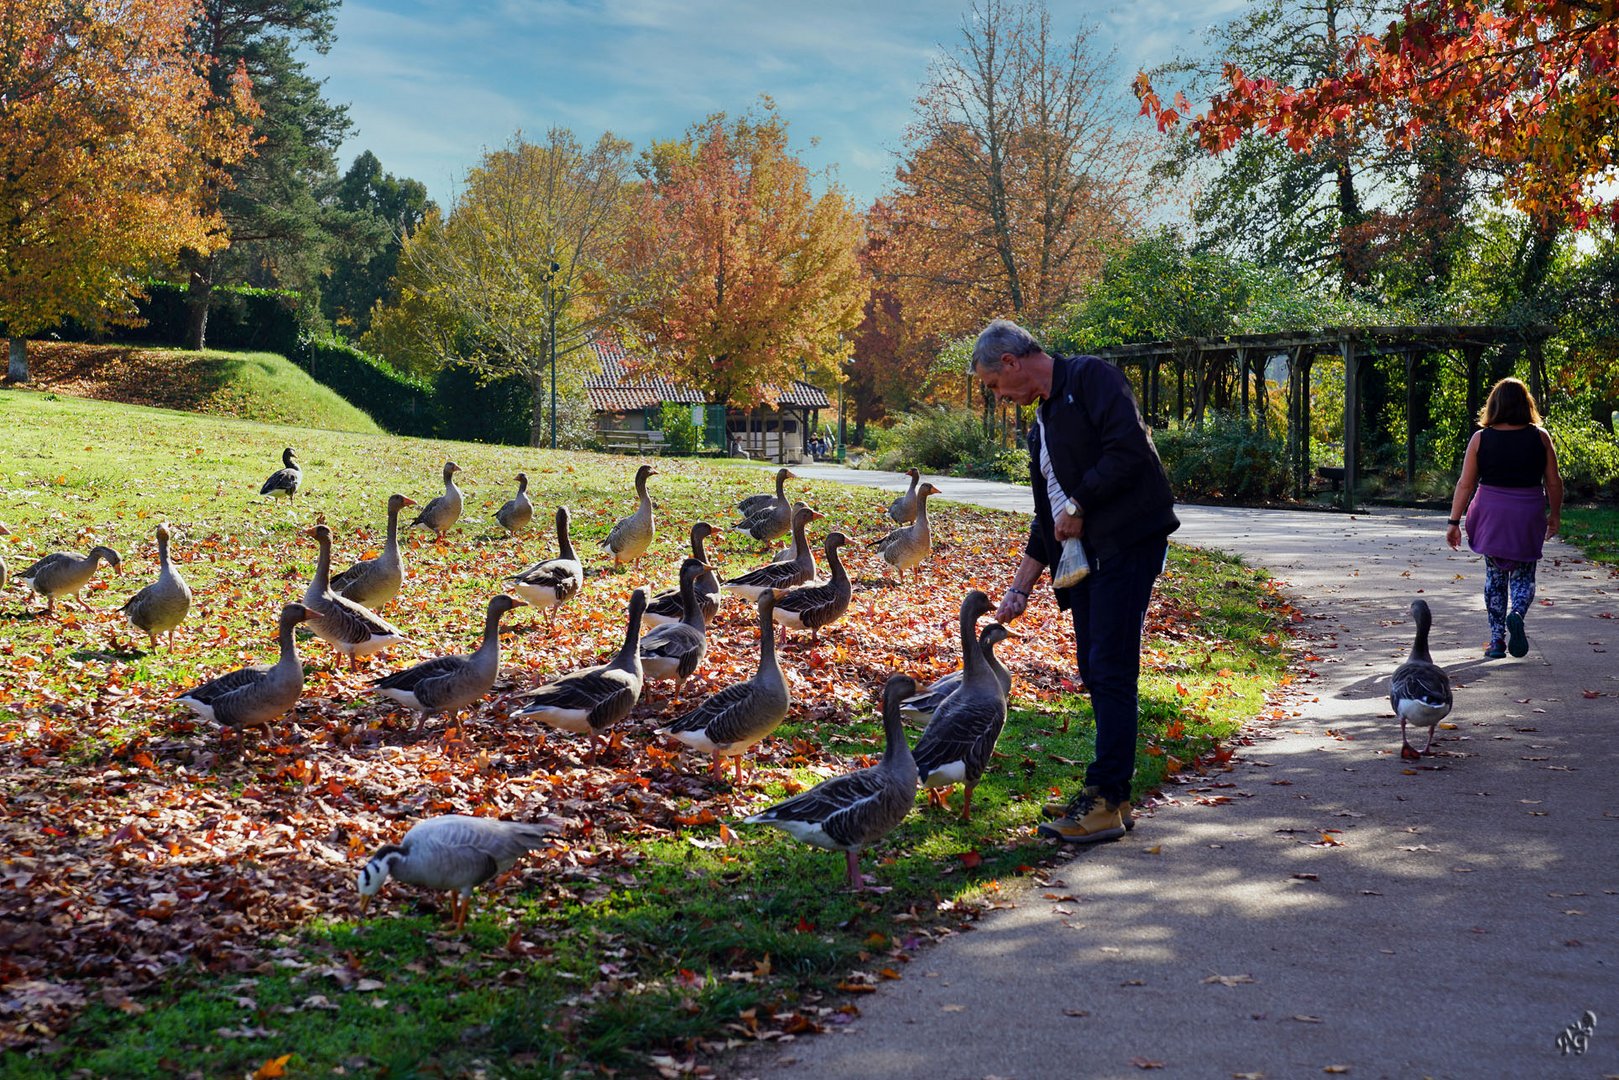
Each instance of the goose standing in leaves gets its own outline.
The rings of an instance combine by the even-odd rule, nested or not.
[[[918,488],[920,477],[919,471],[914,467],[906,470],[910,483],[907,491],[892,501],[888,509],[888,515],[897,524],[908,525],[915,521],[920,501],[918,497]]]
[[[927,511],[927,497],[941,492],[933,484],[924,482],[917,490],[916,519],[910,524],[896,529],[869,545],[878,549],[885,560],[899,571],[901,579],[905,570],[914,569],[918,582],[921,574],[921,563],[929,557],[932,551],[931,531]]]
[[[444,815],[416,823],[397,844],[384,844],[374,853],[358,876],[357,884],[362,914],[389,877],[432,890],[450,892],[453,929],[463,930],[469,912],[472,890],[512,867],[524,854],[537,848],[555,831],[558,823],[550,820],[527,823],[461,815]]]
[[[283,467],[270,475],[261,488],[260,495],[268,495],[272,496],[283,495],[290,499],[295,496],[301,484],[301,469],[297,462],[294,449],[289,447],[284,449],[282,457]]]
[[[634,483],[638,501],[637,509],[631,514],[619,520],[599,544],[613,555],[615,567],[636,562],[645,554],[655,537],[655,524],[652,500],[647,491],[647,480],[658,472],[651,466],[643,463],[637,471]]]
[[[500,650],[499,646],[500,620],[504,614],[516,607],[525,606],[524,601],[502,594],[491,599],[487,606],[482,642],[473,653],[437,657],[373,681],[371,685],[381,694],[416,712],[418,716],[415,732],[420,732],[428,715],[435,712],[453,713],[472,705],[488,693],[499,674]]]
[[[19,580],[26,586],[47,599],[46,615],[53,615],[55,598],[65,596],[72,596],[84,610],[92,610],[78,594],[89,583],[100,563],[104,561],[116,570],[121,562],[119,554],[109,546],[97,545],[85,556],[64,552],[50,554],[32,564],[19,574]]]
[[[1411,604],[1410,610],[1415,626],[1414,640],[1407,660],[1396,669],[1391,681],[1390,702],[1401,723],[1402,744],[1401,757],[1407,759],[1417,759],[1432,752],[1432,743],[1436,726],[1452,709],[1453,693],[1447,673],[1432,661],[1428,643],[1432,617],[1426,600],[1418,599]],[[1428,728],[1428,740],[1420,754],[1410,745],[1406,734],[1408,725]]]
[[[347,599],[369,608],[379,607],[393,600],[401,590],[405,577],[405,568],[398,544],[398,519],[401,509],[418,504],[405,496],[397,493],[390,496],[387,506],[388,522],[383,552],[375,558],[359,561],[331,579],[331,588]]]
[[[962,820],[970,820],[972,793],[987,766],[1006,718],[1007,696],[978,648],[975,630],[977,620],[992,609],[986,593],[972,589],[963,600],[960,612],[960,629],[964,671],[960,687],[940,704],[913,750],[922,784],[930,790],[930,799],[944,806],[948,788],[959,782],[966,784]],[[938,788],[946,788],[946,793],[934,794]]]
[[[134,626],[147,634],[153,649],[157,647],[157,635],[166,634],[172,650],[172,632],[184,619],[189,610],[192,597],[191,589],[171,562],[170,553],[170,533],[166,524],[160,524],[155,531],[160,566],[158,578],[138,592],[123,604],[121,609]]]
[[[705,521],[697,521],[691,529],[692,558],[706,565],[694,584],[694,594],[702,608],[705,619],[711,621],[716,618],[722,596],[718,580],[705,555],[705,541],[710,538],[720,539],[723,534]],[[643,625],[648,629],[684,621],[685,609],[678,583],[675,588],[663,590],[650,599]]]
[[[420,525],[435,531],[437,542],[443,542],[449,529],[455,525],[461,515],[463,507],[463,497],[453,478],[454,474],[462,470],[454,461],[446,461],[443,467],[442,476],[445,489],[443,494],[432,499],[419,512],[411,523],[411,528]]]
[[[554,627],[557,609],[579,592],[584,582],[584,570],[571,543],[569,531],[570,514],[566,507],[558,507],[555,518],[558,541],[558,556],[534,564],[506,580],[512,590],[537,609],[548,613],[548,626]]]
[[[510,534],[514,535],[527,527],[533,517],[533,506],[527,494],[528,479],[525,473],[518,472],[515,478],[519,486],[516,495],[497,510],[495,517],[498,523]]]
[[[233,730],[240,741],[247,727],[266,727],[295,707],[304,685],[303,667],[297,652],[293,631],[297,624],[315,616],[316,612],[303,604],[289,603],[281,609],[278,626],[279,657],[275,664],[238,669],[204,683],[178,696],[177,700],[203,719]]]
[[[812,631],[812,641],[818,641],[819,630],[845,615],[852,598],[852,585],[838,551],[850,541],[844,534],[835,530],[826,537],[824,550],[830,569],[830,579],[825,583],[794,588],[777,598],[773,610],[773,619],[785,627]]]
[[[898,674],[890,676],[884,687],[882,709],[885,743],[880,763],[849,774],[830,778],[797,796],[744,819],[746,823],[773,825],[806,844],[846,853],[849,888],[858,891],[866,885],[859,871],[859,854],[893,831],[913,808],[918,784],[918,769],[904,733],[898,702],[916,690],[913,680]]]
[[[723,583],[722,590],[736,593],[749,599],[757,599],[765,592],[789,588],[810,581],[815,575],[813,553],[805,533],[809,523],[825,516],[801,504],[795,512],[793,521],[794,559],[784,562],[771,562]]]
[[[645,678],[650,680],[673,679],[676,684],[675,692],[677,697],[681,694],[684,682],[699,666],[707,651],[706,618],[701,602],[695,594],[696,582],[710,568],[695,557],[682,562],[679,587],[684,615],[681,622],[656,626],[640,639],[639,650]]]
[[[333,645],[339,655],[347,656],[352,670],[361,658],[368,657],[405,639],[399,631],[368,608],[331,590],[329,579],[332,537],[329,525],[318,524],[305,533],[317,541],[319,550],[315,574],[304,596],[304,606],[320,614],[310,617],[308,628],[318,637]]]
[[[741,782],[741,755],[771,734],[784,720],[790,706],[790,693],[776,654],[772,618],[775,594],[767,590],[758,596],[760,656],[757,672],[752,679],[726,687],[707,698],[698,708],[657,730],[657,734],[670,736],[701,752],[712,754],[712,770],[715,778],[721,775],[724,757],[733,758],[736,784]]]
[[[796,541],[796,537],[790,537],[784,547],[774,553],[771,561],[776,563],[789,562],[799,557],[799,552]],[[810,579],[814,578],[819,574],[813,563],[813,547],[806,542],[806,546],[811,553],[811,564]],[[805,508],[807,504],[800,500],[794,503],[793,510],[795,517],[800,509]]]
[[[789,469],[781,468],[777,474],[776,493],[759,503],[759,496],[752,496],[738,504],[744,516],[733,528],[741,531],[765,543],[784,535],[790,530],[793,513],[793,503],[785,496],[784,481],[797,477]]]
[[[902,715],[908,719],[926,722],[931,720],[939,705],[960,687],[965,672],[959,669],[936,680],[920,692],[908,697],[901,705]],[[978,636],[978,649],[1006,695],[1010,693],[1011,675],[995,654],[994,646],[1003,640],[1019,636],[1003,624],[991,622]]]
[[[776,489],[774,493],[764,493],[747,496],[736,504],[737,508],[742,514],[744,518],[748,518],[779,502],[783,504],[787,504],[784,488],[785,480],[797,478],[790,470],[784,467],[778,470],[776,476]]]
[[[644,672],[639,653],[641,620],[647,601],[647,591],[638,587],[631,595],[625,638],[619,651],[609,663],[573,671],[523,695],[529,703],[515,715],[536,718],[552,727],[590,736],[589,762],[596,761],[598,738],[608,729],[628,715],[639,699],[643,686]]]

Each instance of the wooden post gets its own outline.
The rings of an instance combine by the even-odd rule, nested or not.
[[[1299,405],[1300,440],[1298,474],[1300,478],[1301,496],[1308,487],[1312,471],[1313,461],[1311,449],[1311,383],[1314,354],[1306,347],[1300,349],[1300,382]]]
[[[1344,447],[1344,509],[1351,511],[1355,509],[1356,484],[1358,476],[1357,462],[1358,450],[1359,360],[1355,341],[1347,337],[1340,338],[1340,351],[1344,365],[1344,405],[1343,409]]]
[[[1240,383],[1239,389],[1241,424],[1245,433],[1249,430],[1249,379],[1247,349],[1239,346],[1236,351],[1236,360]]]
[[[1464,446],[1477,428],[1477,416],[1481,407],[1481,395],[1479,385],[1479,372],[1484,346],[1475,344],[1463,345],[1463,353],[1466,376],[1466,403],[1468,422],[1463,434]]]

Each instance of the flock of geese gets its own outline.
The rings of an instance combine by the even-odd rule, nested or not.
[[[709,756],[716,781],[729,761],[740,784],[743,758],[786,719],[793,701],[777,648],[777,628],[818,636],[847,613],[854,589],[841,551],[856,540],[844,531],[830,530],[820,545],[828,574],[820,579],[808,529],[825,516],[784,491],[794,472],[781,468],[773,491],[740,501],[741,519],[729,527],[767,545],[789,535],[792,542],[756,567],[723,581],[705,552],[705,543],[724,534],[704,520],[693,524],[675,588],[652,595],[640,587],[630,593],[620,649],[604,662],[566,672],[518,695],[514,714],[587,737],[590,763],[609,730],[629,715],[649,682],[673,681],[675,703],[708,654],[708,630],[728,592],[749,601],[757,611],[758,657],[752,677],[723,686],[692,708],[660,722],[654,731]],[[965,786],[962,816],[970,818],[972,794],[1005,723],[1010,676],[993,649],[1013,633],[996,622],[977,630],[991,606],[988,595],[973,589],[959,608],[963,668],[921,689],[903,675],[891,676],[883,690],[884,753],[878,764],[831,779],[745,821],[776,826],[803,842],[846,853],[850,887],[863,888],[858,854],[897,827],[914,803],[919,784],[939,806],[956,783]],[[386,539],[380,554],[333,573],[333,531],[323,520],[303,532],[318,548],[314,573],[301,598],[279,611],[277,660],[221,674],[175,697],[197,715],[234,733],[240,751],[248,728],[268,728],[297,706],[306,675],[295,632],[301,625],[355,667],[406,639],[401,631],[376,611],[400,595],[408,577],[399,544],[400,516],[417,502],[395,493],[388,498]],[[515,607],[532,606],[554,624],[559,611],[586,586],[585,567],[571,541],[569,510],[555,509],[557,553],[503,579],[507,590],[489,599],[479,645],[469,653],[438,656],[369,681],[373,692],[415,715],[418,734],[431,716],[452,716],[485,698],[500,674],[500,620]],[[368,900],[389,877],[452,893],[451,914],[460,927],[471,891],[540,843],[556,822],[515,822],[451,815],[419,821],[400,841],[377,850],[358,877],[360,896]],[[156,527],[159,576],[119,608],[155,648],[185,622],[193,595],[170,556],[171,533],[167,524]],[[940,491],[912,469],[910,487],[887,508],[895,527],[869,545],[900,575],[920,569],[933,550],[927,499]],[[45,617],[53,617],[57,600],[77,600],[103,563],[119,568],[119,553],[99,545],[83,556],[68,552],[49,554],[18,574],[18,580],[45,600]],[[600,542],[615,568],[638,565],[656,536],[655,504],[647,488],[657,469],[643,463],[634,474],[636,505]],[[442,467],[444,491],[419,509],[407,526],[428,528],[441,543],[464,512],[455,461]],[[288,447],[259,494],[296,498],[304,478],[296,453]],[[524,531],[535,515],[524,474],[518,473],[518,492],[493,515],[509,534]],[[927,724],[913,750],[902,728],[907,717]]]

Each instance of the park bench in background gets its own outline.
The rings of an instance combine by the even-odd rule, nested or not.
[[[652,430],[644,431],[624,430],[622,431],[606,431],[601,434],[601,440],[607,452],[637,455],[652,454],[661,454],[666,446],[664,432]]]

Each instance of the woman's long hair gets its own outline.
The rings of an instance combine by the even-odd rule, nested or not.
[[[1478,417],[1480,427],[1489,427],[1499,424],[1523,424],[1540,426],[1542,419],[1532,394],[1527,386],[1520,379],[1510,377],[1499,380],[1491,389]]]

